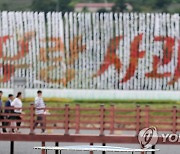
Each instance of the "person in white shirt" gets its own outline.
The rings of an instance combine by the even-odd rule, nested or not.
[[[45,131],[46,124],[45,123],[45,117],[46,119],[45,114],[45,110],[46,106],[43,100],[42,96],[42,92],[43,91],[39,90],[37,92],[37,97],[35,99],[35,112],[37,116],[37,120],[34,125],[34,130],[36,126],[37,127],[38,124],[40,123],[42,131],[43,134]]]
[[[14,116],[13,119],[15,120],[21,120],[22,106],[22,100],[21,102],[22,97],[22,93],[20,92],[18,92],[16,98],[12,101],[11,106],[12,106],[16,109],[14,109],[14,114],[17,114],[17,116]],[[19,127],[21,126],[21,122],[19,121],[17,123],[16,121],[17,128],[17,132],[19,132]]]

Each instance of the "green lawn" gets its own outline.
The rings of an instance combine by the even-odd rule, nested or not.
[[[139,105],[143,107],[147,105],[150,105],[151,108],[156,108],[158,109],[163,108],[161,109],[166,108],[164,109],[170,108],[174,106],[178,106],[176,107],[180,108],[180,101],[158,101],[136,100],[116,100],[117,101],[109,100],[77,100],[59,99],[45,99],[46,105],[49,107],[62,107],[66,105],[64,104],[68,104],[72,107],[73,107],[77,104],[80,104],[81,107],[93,107],[97,108],[100,107],[101,104],[104,104],[106,108],[107,107],[111,106],[111,104],[113,104],[117,107],[122,108],[133,108]],[[26,99],[24,104],[26,105],[24,106],[29,106],[33,101],[33,99]]]

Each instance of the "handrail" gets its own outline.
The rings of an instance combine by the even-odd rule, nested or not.
[[[47,129],[52,129],[58,131],[63,130],[65,135],[69,135],[70,129],[74,130],[76,134],[80,134],[81,130],[99,130],[99,135],[103,136],[105,130],[109,130],[110,134],[115,134],[115,130],[133,130],[136,132],[136,136],[142,128],[154,126],[161,131],[166,130],[175,133],[180,129],[179,124],[180,123],[179,118],[180,111],[177,107],[173,106],[172,108],[168,109],[152,109],[151,106],[146,105],[145,107],[139,106],[129,109],[122,108],[111,105],[110,107],[106,107],[102,105],[98,108],[94,108],[82,107],[78,104],[74,107],[72,107],[67,104],[63,107],[52,108],[48,107],[42,110],[49,110],[50,113],[45,113],[47,114],[41,115],[43,119],[37,119],[36,111],[35,107],[32,103],[29,107],[17,108],[23,110],[23,114],[19,115],[15,113],[0,113],[0,116],[5,118],[0,120],[0,128],[4,128],[8,129],[17,128],[17,127],[11,125],[18,122],[22,122],[21,126],[17,126],[19,128],[27,133],[27,131],[32,135],[36,129],[43,129],[44,127]],[[2,107],[1,110],[7,110],[11,111],[16,108],[10,107]],[[37,122],[43,125],[35,127],[35,123]],[[16,119],[17,116],[20,116],[20,119]]]

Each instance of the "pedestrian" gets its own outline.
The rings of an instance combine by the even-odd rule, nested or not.
[[[37,116],[37,119],[34,125],[34,129],[36,128],[38,124],[40,124],[42,132],[43,134],[45,131],[45,126],[46,128],[45,120],[46,116],[45,118],[45,108],[46,106],[42,97],[42,92],[43,91],[39,90],[37,92],[37,97],[35,99],[35,112]]]
[[[2,116],[3,112],[3,108],[2,110],[3,106],[2,98],[3,94],[3,91],[0,91],[0,119],[2,122],[2,128],[3,126],[2,130],[4,134],[6,131],[6,129],[4,127],[5,122],[3,122],[4,118],[3,114]]]
[[[10,114],[3,117],[5,118],[3,119],[12,120],[13,116],[11,114],[15,113],[13,112],[15,111],[11,109],[7,109],[12,107],[11,104],[14,98],[15,97],[11,94],[9,94],[8,99],[5,104],[5,111],[3,111],[7,114]],[[12,124],[9,122],[5,122],[5,126],[9,126]],[[14,129],[8,129],[12,131],[8,131],[10,132],[14,132]]]
[[[22,100],[21,102],[22,97],[22,93],[20,92],[18,92],[16,98],[12,101],[11,106],[15,107],[14,108],[14,114],[15,114],[17,115],[13,116],[13,119],[18,121],[16,123],[17,129],[17,133],[20,133],[19,128],[21,125],[21,121],[22,117],[21,119],[22,109]]]

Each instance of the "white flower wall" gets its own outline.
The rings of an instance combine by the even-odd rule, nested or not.
[[[0,88],[13,88],[13,84],[14,78],[22,77],[26,78],[26,88],[44,88],[89,89],[109,89],[132,90],[180,90],[180,17],[178,13],[172,15],[164,13],[153,14],[135,13],[67,13],[63,14],[59,12],[50,12],[46,14],[42,12],[0,12]]]

